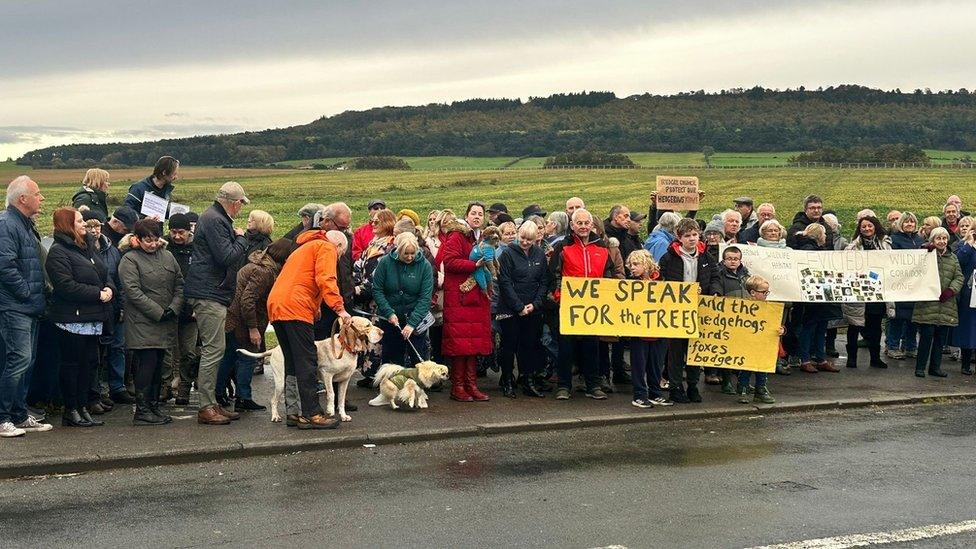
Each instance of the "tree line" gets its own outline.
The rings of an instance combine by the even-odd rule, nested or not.
[[[17,160],[21,165],[54,166],[74,164],[147,165],[164,155],[173,155],[190,165],[263,165],[286,160],[355,156],[552,156],[573,151],[699,151],[706,147],[721,151],[748,152],[840,148],[906,143],[921,148],[976,150],[976,91],[885,90],[849,85],[815,90],[736,89],[712,93],[697,91],[668,95],[641,94],[619,99],[611,92],[568,93],[522,100],[484,98],[421,106],[376,108],[324,117],[305,125],[255,132],[165,140],[142,143],[81,144],[49,147],[32,151]]]

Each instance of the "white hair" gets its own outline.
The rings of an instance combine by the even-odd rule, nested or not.
[[[839,221],[835,214],[824,214],[822,217],[824,221],[833,231],[837,231],[839,229],[840,225]]]
[[[537,223],[523,223],[519,228],[518,235],[521,240],[534,242],[538,235],[539,229]]]
[[[8,186],[6,192],[6,199],[5,206],[9,206],[16,203],[21,197],[28,194],[29,190],[29,184],[33,181],[28,175],[21,175],[11,181]]]
[[[937,227],[933,228],[929,235],[929,242],[934,242],[936,236],[944,236],[949,238],[949,232],[943,227]]]
[[[584,215],[590,218],[591,222],[594,219],[592,215],[589,211],[584,208],[580,208],[573,212],[571,220],[574,222],[576,221],[578,217]]]
[[[732,209],[727,209],[721,213],[721,218],[723,222],[727,220],[728,217],[733,215],[738,217],[741,223],[742,217],[741,213],[736,210]]]
[[[664,212],[661,216],[655,229],[661,228],[673,233],[682,216],[674,212]]]

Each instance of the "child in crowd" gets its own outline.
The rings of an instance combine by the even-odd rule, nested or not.
[[[776,401],[771,395],[767,387],[768,374],[764,372],[752,372],[748,370],[739,370],[738,375],[738,403],[747,404],[751,401],[766,404],[772,404]],[[745,282],[745,290],[743,298],[760,301],[766,301],[769,293],[769,284],[766,279],[758,275],[748,276]],[[750,395],[749,379],[754,374],[755,376],[755,385],[754,394]],[[786,329],[781,324],[777,334],[782,337]],[[729,296],[738,297],[733,292]]]
[[[672,402],[664,398],[661,388],[661,380],[667,354],[667,341],[660,338],[650,338],[634,337],[629,339],[633,393],[632,405],[639,408],[650,408],[654,406],[672,406]],[[641,249],[631,252],[627,259],[627,267],[630,273],[630,278],[649,282],[660,279],[659,268],[649,251]]]

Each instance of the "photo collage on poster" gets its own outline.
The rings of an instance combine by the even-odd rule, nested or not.
[[[801,287],[806,299],[812,302],[877,302],[884,301],[881,274],[875,270],[864,273],[845,271],[825,271],[806,268],[800,271],[802,283]]]

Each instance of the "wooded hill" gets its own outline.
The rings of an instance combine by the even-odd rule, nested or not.
[[[285,160],[372,155],[403,156],[546,156],[578,150],[625,151],[698,151],[707,145],[721,151],[750,152],[818,149],[828,146],[847,147],[901,143],[927,148],[976,150],[976,92],[919,90],[909,93],[846,85],[815,90],[733,89],[711,94],[700,91],[667,96],[644,94],[619,99],[611,92],[568,93],[529,99],[478,99],[410,107],[385,107],[343,113],[298,126],[255,132],[163,140],[154,142],[56,146],[32,151],[18,159],[18,163],[37,166],[152,165],[159,156],[172,155],[189,165],[261,165]]]

